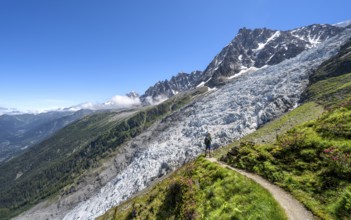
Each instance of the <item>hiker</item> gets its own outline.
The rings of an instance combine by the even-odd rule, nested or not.
[[[130,215],[131,219],[133,219],[137,217],[136,205],[134,202],[132,206],[132,211]]]
[[[205,158],[207,155],[207,150],[208,152],[209,157],[211,157],[211,143],[212,139],[210,133],[207,133],[207,134],[204,141],[206,147],[205,152]]]

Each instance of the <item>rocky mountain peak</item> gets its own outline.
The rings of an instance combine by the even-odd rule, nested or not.
[[[289,31],[292,35],[293,36],[302,40],[306,42],[307,43],[307,47],[311,47],[315,46],[319,43],[320,43],[333,36],[334,36],[344,30],[345,28],[335,26],[326,24],[314,24],[308,26],[296,29]]]
[[[169,80],[160,81],[155,84],[155,85],[150,87],[146,90],[145,94],[140,97],[142,103],[147,104],[154,104],[164,100],[177,94],[188,90],[195,87],[197,84],[203,72],[199,71],[194,71],[190,73],[181,72],[174,76]]]
[[[147,104],[157,103],[174,95],[194,88],[198,85],[205,85],[211,87],[215,87],[223,85],[233,77],[268,66],[276,65],[285,60],[295,57],[304,51],[312,48],[345,30],[348,27],[323,24],[315,24],[287,31],[273,30],[266,28],[249,29],[244,27],[239,30],[236,36],[212,61],[203,72],[199,71],[195,71],[191,73],[187,73],[181,72],[174,76],[169,80],[161,81],[150,87],[141,98],[142,103]]]
[[[254,29],[241,28],[236,36],[214,59],[205,70],[202,77],[202,81],[207,81],[207,85],[211,87],[221,85],[225,82],[227,78],[246,71],[252,68],[261,68],[265,66],[275,65],[287,59],[293,58],[305,50],[313,47],[345,30],[345,28],[331,25],[312,25],[288,31],[271,30],[266,28]]]
[[[138,98],[139,98],[140,95],[137,93],[133,91],[132,91],[128,93],[127,92],[126,96],[133,99]]]

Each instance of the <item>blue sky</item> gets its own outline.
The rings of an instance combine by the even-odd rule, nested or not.
[[[275,0],[245,0],[240,1],[226,0],[120,0],[0,0],[0,107],[28,110],[66,107],[89,101],[94,102],[103,102],[116,95],[123,95],[132,90],[141,94],[150,86],[160,80],[167,79],[181,71],[188,72],[195,70],[204,70],[217,53],[234,38],[240,27],[255,28],[266,27],[272,29],[287,30],[315,23],[327,23],[331,24],[350,19],[351,0],[322,1],[308,0],[281,1]]]

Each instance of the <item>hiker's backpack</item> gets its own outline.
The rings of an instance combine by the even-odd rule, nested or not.
[[[211,137],[206,137],[205,140],[205,145],[207,145],[207,146],[211,144]]]

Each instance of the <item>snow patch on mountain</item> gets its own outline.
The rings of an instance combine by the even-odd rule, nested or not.
[[[308,48],[316,47],[315,46],[322,42],[320,38],[322,36],[320,35],[313,35],[311,30],[307,30],[308,34],[307,35],[303,35],[295,34],[297,32],[302,31],[306,29],[305,27],[299,29],[291,31],[292,36],[293,36],[301,40],[309,43],[309,44],[305,46]]]
[[[233,79],[238,77],[242,75],[247,73],[256,71],[263,68],[268,67],[266,66],[265,66],[261,68],[252,67],[248,68],[244,66],[241,67],[242,70],[238,73],[227,78],[229,79]]]
[[[23,113],[14,108],[9,108],[1,107],[0,105],[0,116],[4,114],[11,115],[21,114]]]
[[[101,189],[99,193],[86,201],[81,203],[66,215],[64,219],[92,219],[102,214],[111,207],[120,203],[147,186],[154,179],[164,174],[166,170],[173,170],[200,154],[204,150],[202,146],[204,134],[208,132],[213,134],[214,146],[221,146],[250,133],[256,130],[258,126],[279,116],[297,106],[301,94],[308,84],[308,78],[311,70],[336,53],[338,49],[351,35],[351,31],[346,30],[341,34],[326,41],[314,48],[304,52],[294,58],[284,61],[279,64],[244,74],[229,83],[169,117],[159,124],[161,132],[155,133],[148,137],[144,144],[148,144],[146,150],[136,155],[133,162],[110,182]]]
[[[203,81],[196,86],[196,88],[202,87],[208,82],[212,79],[212,77],[207,80],[208,81]]]
[[[280,31],[276,31],[270,38],[268,38],[266,42],[262,43],[258,43],[258,48],[252,50],[255,52],[256,52],[263,49],[269,42],[279,37],[280,35]]]
[[[348,21],[345,21],[334,24],[334,26],[341,27],[346,27],[350,25],[351,25],[351,20],[346,20]]]

